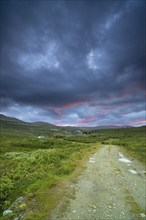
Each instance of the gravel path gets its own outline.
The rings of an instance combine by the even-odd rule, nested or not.
[[[92,155],[86,165],[86,168],[78,179],[78,181],[70,187],[74,193],[74,198],[70,200],[66,208],[66,210],[62,211],[58,209],[55,210],[51,218],[53,220],[57,219],[62,220],[78,220],[76,219],[85,220],[129,220],[146,219],[146,212],[144,211],[146,208],[146,174],[145,170],[144,165],[139,162],[130,159],[121,153],[121,149],[115,146],[103,146],[96,154]]]

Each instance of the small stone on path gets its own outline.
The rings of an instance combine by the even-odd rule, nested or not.
[[[140,217],[145,218],[146,216],[144,213],[140,213]]]
[[[5,216],[13,213],[13,211],[11,210],[6,210],[3,212],[3,216]]]

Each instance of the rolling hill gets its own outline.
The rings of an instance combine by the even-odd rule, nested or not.
[[[59,128],[59,127],[56,126],[48,123],[42,122],[27,122],[20,120],[16,118],[8,117],[2,114],[0,116],[0,133],[1,137],[13,136],[17,138],[20,137],[36,137],[41,135],[46,136],[51,136],[53,133],[58,132]]]
[[[85,127],[76,127],[70,126],[64,127],[58,126],[45,122],[38,121],[36,122],[27,122],[20,120],[16,118],[6,116],[2,114],[0,114],[0,133],[1,137],[6,137],[9,135],[12,137],[17,137],[15,138],[22,137],[35,137],[40,136],[51,137],[55,135],[70,134],[74,134],[74,131],[79,130],[83,131],[90,130],[97,132],[100,130],[116,129],[125,128],[129,128],[132,126],[119,126],[109,125],[105,126]]]

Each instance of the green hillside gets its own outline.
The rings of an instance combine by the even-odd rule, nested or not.
[[[0,115],[0,126],[1,140],[6,139],[8,138],[6,137],[13,138],[24,138],[42,136],[46,136],[48,137],[55,133],[60,131],[60,129],[56,126],[48,123],[40,122],[28,123],[14,118],[3,116],[5,115]]]
[[[146,152],[146,127],[134,128],[95,129],[92,135],[82,135],[74,134],[77,128],[63,127],[54,126],[47,123],[38,122],[34,123],[28,123],[15,119],[1,116],[0,121],[0,168],[1,180],[0,185],[1,197],[0,199],[2,211],[12,207],[13,211],[13,214],[7,217],[2,217],[2,212],[1,213],[1,219],[5,220],[12,219],[21,215],[25,215],[25,220],[44,220],[55,206],[59,197],[63,197],[66,189],[66,184],[75,179],[84,167],[84,164],[90,155],[102,146],[102,144],[110,145],[111,144],[120,146],[125,152],[143,162],[145,162]],[[19,197],[23,197],[24,203],[21,204],[16,202]],[[62,191],[58,191],[61,187]]]

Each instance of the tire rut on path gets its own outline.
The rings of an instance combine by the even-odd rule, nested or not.
[[[86,167],[82,174],[78,179],[77,183],[72,186],[75,192],[74,195],[74,199],[70,199],[70,201],[65,211],[62,211],[58,209],[54,210],[52,215],[51,220],[78,220],[76,219],[83,220],[131,220],[146,219],[145,211],[146,207],[146,182],[145,169],[143,164],[134,160],[130,160],[122,154],[121,149],[115,146],[104,146],[99,150],[92,156],[90,158],[86,165]]]

